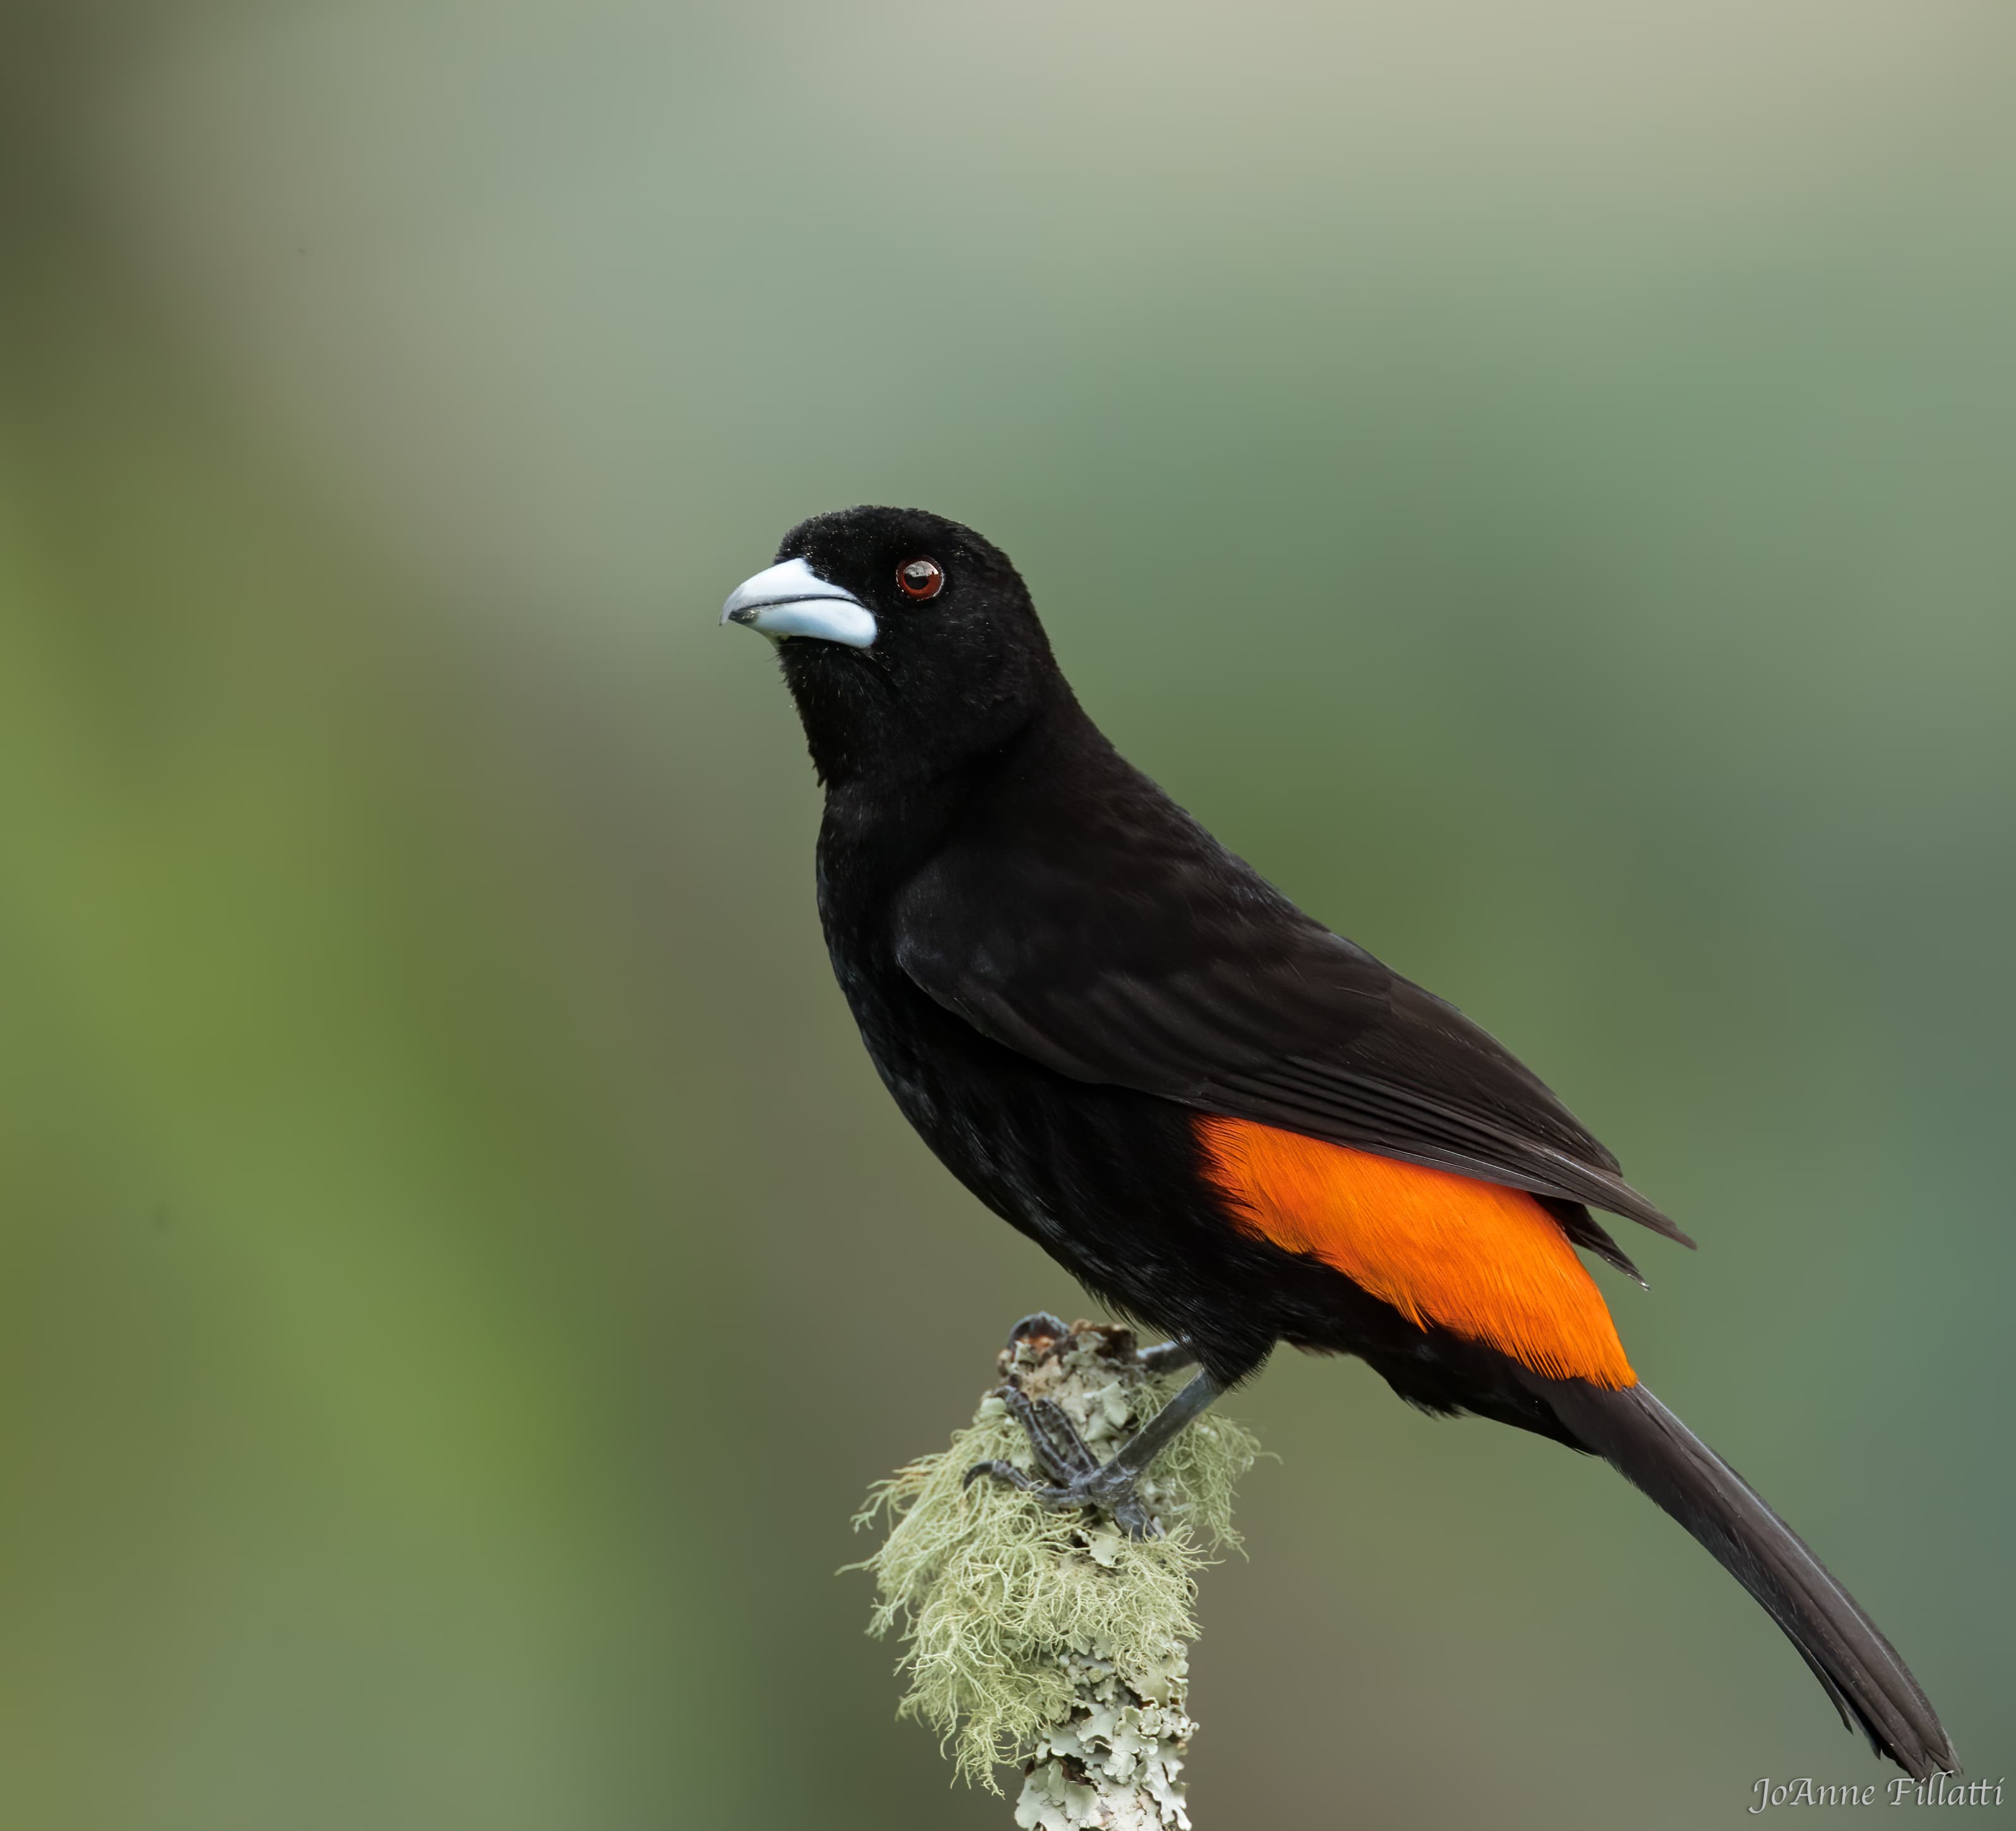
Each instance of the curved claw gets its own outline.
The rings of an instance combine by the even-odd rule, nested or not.
[[[988,1459],[974,1464],[967,1471],[961,1482],[962,1490],[970,1487],[975,1480],[983,1476],[1004,1481],[1025,1491],[1035,1489],[1042,1485],[1004,1461]]]

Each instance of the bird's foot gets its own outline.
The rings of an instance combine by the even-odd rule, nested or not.
[[[1138,1494],[1140,1471],[1127,1466],[1122,1457],[1100,1464],[1061,1407],[1049,1399],[1031,1399],[1012,1384],[1001,1387],[997,1393],[1024,1432],[1043,1479],[1024,1473],[1006,1461],[992,1460],[974,1465],[963,1479],[967,1487],[983,1476],[1008,1484],[1028,1495],[1048,1511],[1092,1508],[1106,1513],[1130,1538],[1161,1537],[1162,1527]]]
[[[1139,1491],[1139,1484],[1163,1449],[1222,1391],[1211,1375],[1201,1371],[1131,1437],[1110,1460],[1102,1464],[1085,1442],[1067,1412],[1050,1397],[1031,1397],[1022,1387],[1022,1376],[1056,1355],[1069,1353],[1082,1344],[1100,1354],[1155,1374],[1190,1365],[1197,1358],[1190,1344],[1180,1340],[1137,1351],[1129,1330],[1089,1323],[1075,1329],[1047,1313],[1038,1313],[1017,1323],[1000,1362],[1007,1381],[998,1394],[1027,1436],[1037,1468],[1033,1476],[1004,1461],[983,1462],[967,1472],[966,1484],[983,1476],[1014,1486],[1050,1511],[1093,1509],[1105,1513],[1130,1538],[1161,1537],[1163,1527]]]

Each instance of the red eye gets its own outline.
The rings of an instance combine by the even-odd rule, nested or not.
[[[918,601],[928,600],[938,594],[945,581],[943,570],[932,559],[920,557],[905,563],[898,569],[897,579],[900,588],[908,598]]]

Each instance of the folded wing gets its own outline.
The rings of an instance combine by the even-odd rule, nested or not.
[[[931,860],[910,883],[895,909],[895,952],[903,969],[930,996],[992,1039],[1075,1080],[1132,1087],[1209,1113],[1248,1120],[1625,1216],[1686,1245],[1694,1243],[1620,1177],[1617,1162],[1525,1066],[1461,1013],[1305,915],[1138,776],[1155,799],[1150,819],[1135,785],[1125,822],[1021,814],[1009,829],[990,824]],[[1629,1266],[1593,1221],[1584,1243]]]

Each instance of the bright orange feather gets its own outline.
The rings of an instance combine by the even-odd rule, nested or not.
[[[1317,1256],[1423,1327],[1433,1324],[1503,1351],[1535,1372],[1618,1389],[1636,1383],[1600,1293],[1561,1228],[1532,1196],[1507,1187],[1366,1153],[1242,1120],[1204,1116],[1195,1121],[1209,1178],[1226,1198],[1235,1223],[1287,1250]]]

